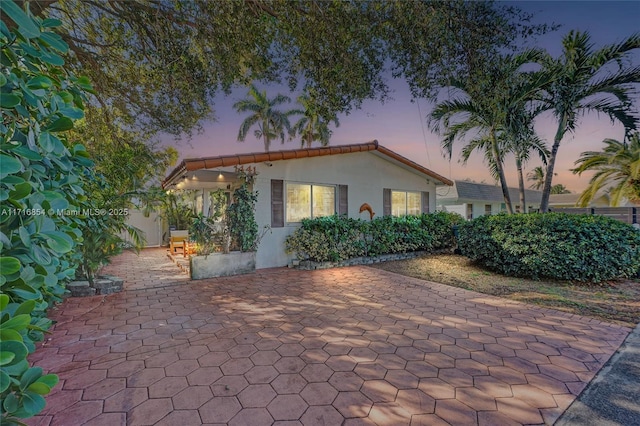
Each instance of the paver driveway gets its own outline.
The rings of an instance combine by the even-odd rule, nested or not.
[[[49,342],[31,357],[40,365],[60,375],[61,383],[50,397],[43,416],[30,424],[73,425],[163,424],[170,425],[224,424],[253,426],[267,424],[341,425],[364,424],[395,425],[482,424],[497,425],[553,423],[625,338],[630,329],[398,275],[364,266],[314,271],[280,269],[266,270],[253,274],[133,291],[110,296],[67,300],[53,316],[58,322]]]

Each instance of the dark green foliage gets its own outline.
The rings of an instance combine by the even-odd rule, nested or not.
[[[1,1],[0,6],[3,19],[0,23],[0,100],[2,112],[0,127],[0,311],[0,424],[13,424],[17,418],[32,417],[46,406],[43,398],[57,382],[57,376],[42,376],[42,368],[29,366],[25,356],[35,350],[35,342],[42,340],[44,332],[52,323],[44,317],[49,305],[60,299],[65,290],[65,281],[73,278],[80,259],[77,250],[82,241],[81,227],[84,219],[65,212],[81,208],[87,199],[83,186],[83,176],[90,172],[92,164],[83,145],[69,143],[67,132],[83,114],[84,93],[92,90],[87,79],[75,77],[64,69],[62,56],[68,49],[60,37],[50,30],[60,22],[32,18],[11,1]],[[5,23],[11,21],[17,25],[10,32]]]
[[[337,261],[365,255],[366,251],[366,244],[362,237],[365,222],[358,219],[351,219],[344,216],[333,216],[304,219],[300,228],[286,240],[286,252],[296,252],[300,258],[308,258],[319,261]]]
[[[332,216],[303,220],[300,228],[286,239],[286,251],[290,253],[294,252],[301,259],[307,259],[315,261],[340,261],[361,256],[373,256],[394,253],[404,253],[414,251],[429,251],[451,247],[453,243],[451,226],[461,219],[458,215],[442,212],[432,214],[424,214],[420,216],[406,216],[400,217],[386,216],[369,221],[348,218],[344,216]]]
[[[35,351],[35,342],[43,340],[43,332],[50,327],[51,321],[44,318],[35,318],[30,315],[36,305],[35,301],[29,300],[19,303],[9,303],[9,296],[5,294],[0,294],[0,332],[1,338],[0,365],[0,420],[3,425],[18,424],[17,419],[29,418],[40,412],[45,406],[45,401],[42,395],[47,395],[58,382],[58,377],[52,374],[44,375],[41,367],[30,367],[27,358],[28,354]]]
[[[243,184],[242,186],[234,191],[232,204],[227,209],[228,220],[231,237],[242,252],[255,251],[258,241],[258,226],[255,220],[255,205],[258,194],[249,190],[247,185]]]
[[[197,255],[207,255],[214,252],[218,248],[222,248],[224,244],[224,230],[219,229],[216,225],[215,221],[213,218],[198,214],[193,218],[189,227],[189,240],[195,244],[195,250]]]
[[[640,233],[627,224],[605,217],[594,215],[571,215],[560,213],[484,216],[459,225],[459,244],[462,254],[490,269],[506,275],[538,279],[545,278],[565,280],[599,282],[611,279],[635,275],[640,267]]]
[[[2,22],[0,40],[2,47],[0,59],[4,71],[0,75],[0,88],[3,98],[15,98],[15,102],[2,105],[3,121],[0,125],[2,162],[0,192],[2,207],[0,214],[0,250],[3,262],[15,263],[18,267],[2,268],[0,290],[8,295],[12,301],[35,300],[33,316],[42,317],[49,304],[60,299],[64,291],[64,280],[73,278],[78,259],[74,249],[81,241],[81,218],[62,213],[68,210],[79,208],[86,198],[82,185],[82,177],[92,164],[82,144],[73,146],[67,141],[65,132],[77,117],[82,117],[83,91],[90,88],[86,80],[75,78],[58,65],[62,51],[54,49],[48,39],[57,37],[39,21],[32,19],[18,9],[10,18],[24,21],[18,31],[10,32]],[[25,35],[26,21],[39,30]],[[12,2],[3,2],[4,8]]]
[[[464,72],[494,50],[519,41],[518,36],[545,28],[530,26],[530,17],[513,7],[489,2],[435,1],[336,1],[312,0],[293,2],[281,0],[253,1],[232,0],[220,1],[169,0],[161,1],[103,1],[58,0],[29,2],[35,14],[63,21],[59,34],[73,47],[72,66],[94,82],[102,104],[117,109],[123,121],[144,126],[146,132],[165,131],[177,135],[193,129],[201,120],[212,117],[212,97],[235,86],[257,81],[287,84],[294,90],[306,89],[313,94],[321,107],[318,112],[325,120],[358,106],[366,99],[385,98],[390,91],[385,74],[393,61],[393,75],[406,77],[415,96],[433,95],[437,83]]]

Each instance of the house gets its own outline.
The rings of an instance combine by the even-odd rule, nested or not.
[[[565,208],[578,208],[578,201],[581,196],[581,193],[570,193],[568,194],[551,194],[549,198],[549,207],[555,210]],[[586,207],[610,207],[610,195],[604,192],[599,192]],[[636,204],[624,198],[619,207],[635,207]]]
[[[222,189],[231,193],[240,185],[235,168],[241,166],[256,173],[253,188],[258,194],[256,209],[256,220],[260,230],[270,227],[258,246],[256,257],[256,268],[286,266],[291,258],[284,251],[286,237],[295,231],[303,218],[340,214],[369,220],[369,212],[359,210],[366,202],[377,216],[413,214],[436,211],[436,187],[452,185],[452,181],[374,142],[369,143],[201,158],[185,159],[163,180],[163,189],[197,189],[196,204],[205,215],[210,211],[212,190]]]
[[[497,214],[506,210],[502,190],[500,186],[459,180],[455,180],[453,186],[439,188],[436,195],[438,210],[450,211],[458,213],[469,220],[475,218],[485,215]],[[538,210],[543,192],[525,189],[525,198],[528,212]],[[520,212],[519,198],[520,196],[518,188],[509,188],[510,198],[515,211]]]

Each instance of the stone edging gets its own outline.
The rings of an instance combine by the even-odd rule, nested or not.
[[[89,281],[73,281],[67,284],[66,287],[70,292],[72,297],[85,297],[97,295],[105,295],[120,292],[123,290],[124,279],[110,275],[99,275],[94,281],[93,286],[90,285]]]
[[[443,253],[452,251],[450,249],[446,249],[432,252],[426,251],[420,251],[404,253],[399,253],[387,254],[376,256],[367,256],[352,258],[337,262],[318,262],[307,260],[293,260],[289,267],[304,270],[310,270],[325,269],[348,266],[361,265],[365,265],[383,262],[410,259],[430,254]]]

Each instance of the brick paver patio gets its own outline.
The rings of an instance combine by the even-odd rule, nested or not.
[[[280,269],[264,270],[254,274],[129,291],[109,296],[67,300],[53,315],[58,322],[48,342],[31,357],[34,362],[61,377],[61,382],[49,397],[43,416],[28,423],[58,425],[186,425],[209,424],[250,425],[441,425],[504,425],[553,423],[624,340],[630,329],[576,316],[534,307],[365,267],[350,267],[315,271]]]
[[[129,290],[138,289],[160,287],[175,283],[189,281],[189,276],[177,266],[168,256],[168,249],[166,248],[148,248],[143,250],[138,254],[128,251],[114,258],[111,263],[103,268],[102,273],[119,276],[125,280],[124,288]],[[183,256],[179,252],[177,256]]]

